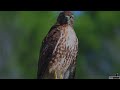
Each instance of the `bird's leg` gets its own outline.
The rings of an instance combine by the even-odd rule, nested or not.
[[[58,76],[56,70],[54,74],[55,75],[55,79],[58,79]],[[63,79],[62,72],[60,72],[60,74],[59,79]]]
[[[55,79],[57,79],[57,74],[55,70],[55,74],[53,75],[55,75]]]
[[[63,77],[61,73],[60,75],[60,79],[63,79]]]
[[[60,72],[60,79],[63,79],[62,72]]]

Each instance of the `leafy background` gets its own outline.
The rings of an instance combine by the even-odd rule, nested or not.
[[[59,11],[0,11],[0,78],[5,79],[7,78],[12,79],[36,79],[37,70],[37,66],[38,62],[40,46],[43,39],[51,27],[56,21],[56,19],[59,13]],[[79,52],[77,60],[77,65],[76,78],[79,79],[108,79],[109,75],[115,75],[116,73],[120,73],[120,19],[120,12],[118,11],[73,11],[73,12],[75,16],[75,21],[74,28],[76,33],[79,40]]]

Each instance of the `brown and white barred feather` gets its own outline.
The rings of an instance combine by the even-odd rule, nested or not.
[[[41,62],[40,62],[41,64],[39,68],[42,68],[39,70],[42,70],[41,73],[38,73],[38,77],[45,78],[54,78],[54,72],[56,71],[58,77],[56,78],[60,78],[60,73],[62,74],[63,78],[63,79],[74,78],[74,76],[76,65],[76,61],[78,46],[78,40],[74,31],[72,27],[68,25],[63,25],[65,26],[61,26],[53,27],[52,29],[48,34],[48,35],[45,39],[43,43],[43,49],[41,51]]]

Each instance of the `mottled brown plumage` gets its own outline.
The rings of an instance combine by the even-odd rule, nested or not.
[[[73,79],[75,75],[76,63],[76,59],[78,51],[78,40],[77,38],[74,30],[73,27],[74,18],[72,12],[68,11],[63,11],[65,12],[61,12],[58,17],[57,20],[56,24],[52,26],[52,27],[45,38],[44,39],[42,43],[38,65],[38,69],[37,78],[40,79]]]

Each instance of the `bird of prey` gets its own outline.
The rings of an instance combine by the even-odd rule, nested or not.
[[[42,43],[41,49],[40,50],[40,54],[38,64],[37,79],[74,79],[75,77],[76,66],[76,62],[78,51],[78,39],[75,32],[73,27],[74,23],[74,17],[72,12],[70,11],[62,11],[64,12],[60,12],[60,13],[55,24],[53,25],[44,39]]]

